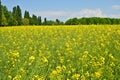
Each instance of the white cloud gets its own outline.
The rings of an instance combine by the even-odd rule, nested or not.
[[[120,5],[114,5],[113,4],[112,9],[116,10],[120,10]]]
[[[79,17],[77,18],[86,17],[109,17],[114,18],[112,17],[119,18],[120,18],[120,14],[111,14],[107,15],[109,14],[104,14],[101,9],[97,8],[99,9],[83,9],[79,11],[46,11],[34,12],[34,14],[38,16],[42,16],[43,18],[46,17],[49,19],[55,20],[57,18],[64,21],[65,20],[69,19],[67,18]]]
[[[120,14],[112,14],[108,15],[108,17],[113,18],[120,18]]]
[[[48,17],[52,17],[63,16],[78,17],[82,17],[87,16],[85,17],[97,16],[101,16],[102,15],[102,11],[99,9],[83,9],[79,11],[45,11],[35,12],[36,15],[44,16]]]
[[[80,15],[82,16],[89,17],[93,16],[100,17],[102,16],[102,11],[99,9],[84,9],[80,11]]]

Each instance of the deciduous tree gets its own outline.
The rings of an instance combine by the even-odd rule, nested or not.
[[[8,22],[7,24],[7,20],[4,14],[2,14],[2,18],[1,25],[3,26],[7,26]]]
[[[42,21],[41,16],[38,16],[38,25],[41,25],[42,23]]]

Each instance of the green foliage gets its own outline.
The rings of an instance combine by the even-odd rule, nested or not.
[[[58,19],[56,19],[56,25],[59,25],[60,24],[60,20]]]
[[[18,4],[16,7],[13,7],[13,13],[12,11],[13,16],[17,22],[19,26],[20,25],[22,24],[22,15],[21,10]]]
[[[41,16],[38,16],[38,25],[42,25],[42,21]]]
[[[30,25],[37,25],[38,23],[37,16],[33,14],[32,17],[31,19],[30,17]]]
[[[43,24],[44,25],[48,24],[47,23],[47,18],[45,16]]]
[[[23,25],[29,25],[29,19],[25,18],[22,20]]]
[[[16,19],[18,23],[18,25],[21,25],[22,23],[22,13],[20,8],[18,4],[17,6],[16,15],[17,15]]]
[[[25,18],[29,19],[30,17],[29,12],[27,11],[25,11],[24,15],[24,19]]]
[[[120,24],[120,19],[118,18],[119,19],[109,18],[101,18],[97,17],[85,18],[84,17],[82,18],[76,19],[78,18],[69,19],[64,23],[67,25],[76,25],[81,24],[85,25],[88,24],[86,25],[93,24],[97,24],[95,25],[102,24]]]
[[[8,25],[7,20],[4,14],[2,14],[2,21],[1,25],[3,26],[7,26]]]
[[[76,18],[72,18],[74,19],[70,19],[65,22],[66,25],[78,25],[79,23],[78,19]]]

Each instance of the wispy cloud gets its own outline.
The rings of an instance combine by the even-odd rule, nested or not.
[[[112,9],[116,10],[120,10],[120,5],[114,5],[113,4]]]
[[[45,17],[52,17],[55,16],[53,17],[62,16],[66,16],[68,14],[64,11],[39,11],[41,12],[36,12],[33,14],[39,15]]]

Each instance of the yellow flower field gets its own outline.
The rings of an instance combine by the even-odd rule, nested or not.
[[[1,27],[0,30],[0,80],[119,80],[120,78],[120,25],[80,25],[78,26],[30,26],[24,27],[26,26],[8,27]]]

